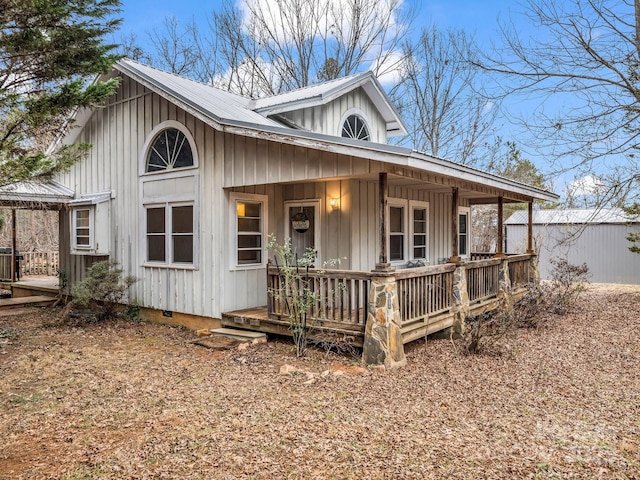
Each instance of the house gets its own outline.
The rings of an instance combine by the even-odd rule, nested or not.
[[[251,100],[129,60],[120,60],[110,75],[121,78],[120,90],[101,108],[77,112],[75,129],[63,141],[91,143],[89,155],[56,181],[75,193],[61,217],[61,266],[71,286],[81,278],[88,264],[111,257],[139,280],[132,288],[132,296],[149,316],[201,327],[217,322],[270,332],[287,333],[287,317],[268,292],[278,281],[277,271],[268,266],[267,236],[273,234],[281,242],[289,236],[298,252],[313,246],[318,252],[318,265],[329,259],[343,259],[339,270],[315,271],[320,299],[314,311],[318,329],[342,333],[367,349],[381,327],[383,342],[400,344],[453,325],[461,304],[494,302],[499,294],[499,272],[503,272],[503,251],[494,259],[471,257],[470,205],[482,203],[528,202],[558,199],[554,194],[460,164],[387,143],[388,138],[406,133],[405,125],[374,76],[368,72],[263,99]],[[519,283],[528,281],[529,254],[509,258],[512,272],[520,272]],[[393,292],[387,303],[370,299],[383,291]],[[380,314],[376,325],[367,326],[371,312]],[[377,352],[379,361],[388,362],[389,352]]]
[[[553,268],[551,259],[566,259],[570,264],[580,265],[584,263],[588,266],[591,282],[603,283],[640,284],[640,255],[629,251],[630,244],[626,238],[630,232],[640,232],[640,218],[631,218],[618,208],[593,209],[537,210],[533,216],[533,234],[538,243],[540,276],[544,279],[549,279]],[[518,211],[505,221],[507,247],[508,251],[522,251],[526,244],[528,219],[525,211]]]

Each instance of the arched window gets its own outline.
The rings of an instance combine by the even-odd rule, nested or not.
[[[166,128],[158,133],[151,143],[147,156],[146,167],[146,173],[162,171],[179,168],[190,167],[194,165],[193,153],[189,142],[184,133],[176,128]]]
[[[348,116],[343,125],[342,129],[341,136],[347,138],[351,138],[361,140],[370,141],[370,134],[367,126],[364,120],[358,115],[353,114]]]

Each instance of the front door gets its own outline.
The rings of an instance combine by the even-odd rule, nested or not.
[[[319,201],[306,201],[302,202],[285,202],[285,215],[286,221],[285,236],[291,239],[291,247],[296,258],[302,258],[308,248],[315,249],[318,254],[316,259],[319,259],[319,243],[318,239],[319,235]]]

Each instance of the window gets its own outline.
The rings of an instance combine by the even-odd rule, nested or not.
[[[150,206],[146,208],[147,261],[171,264],[194,264],[194,209],[193,204],[186,205],[182,204],[166,204],[161,206]]]
[[[356,139],[361,140],[370,141],[371,137],[370,136],[369,130],[363,118],[358,115],[352,114],[347,117],[343,124],[341,134],[342,137]]]
[[[181,130],[172,127],[163,129],[155,136],[150,145],[147,155],[145,173],[159,172],[174,169],[194,166],[194,158],[190,143],[186,136]]]
[[[73,211],[73,237],[74,247],[78,249],[91,249],[93,246],[93,218],[92,209],[88,208],[78,208]]]
[[[412,233],[411,238],[412,259],[427,260],[428,258],[428,204],[423,202],[414,202],[410,202],[411,210]]]
[[[266,197],[259,195],[250,195],[232,194],[231,197],[233,210],[234,228],[235,267],[263,266],[265,262],[264,253],[266,222],[265,218],[266,206]]]
[[[404,206],[389,205],[389,257],[390,261],[403,261],[405,258],[404,252],[405,236],[404,214],[405,210]]]
[[[469,256],[470,240],[469,217],[469,208],[459,208],[458,229],[458,250],[459,256]]]

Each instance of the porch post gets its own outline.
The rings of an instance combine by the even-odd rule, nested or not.
[[[12,211],[12,215],[11,219],[12,223],[12,245],[11,268],[11,272],[12,282],[17,282],[17,275],[18,275],[16,262],[17,254],[16,250],[17,246],[17,238],[16,231],[17,227],[16,214],[16,210],[15,207]]]
[[[533,203],[531,200],[528,204],[528,229],[527,236],[528,234],[527,245],[527,251],[526,253],[530,254],[534,254],[533,247],[533,225],[532,227],[533,221]]]
[[[495,256],[500,258],[505,256],[503,248],[504,242],[504,237],[503,214],[503,197],[499,195],[498,200],[497,225],[497,237],[496,254]]]
[[[379,260],[375,267],[375,271],[389,271],[391,268],[388,258],[387,243],[387,219],[388,193],[388,178],[386,172],[379,172],[379,203],[378,201],[380,230],[379,235]]]
[[[374,270],[370,282],[362,360],[365,365],[383,365],[388,369],[401,367],[406,365],[406,360],[402,336],[397,285],[394,272],[383,272]]]
[[[459,263],[460,261],[458,239],[458,202],[459,204],[458,188],[453,186],[452,191],[452,198],[451,221],[452,249],[452,255],[448,262],[452,263]]]

